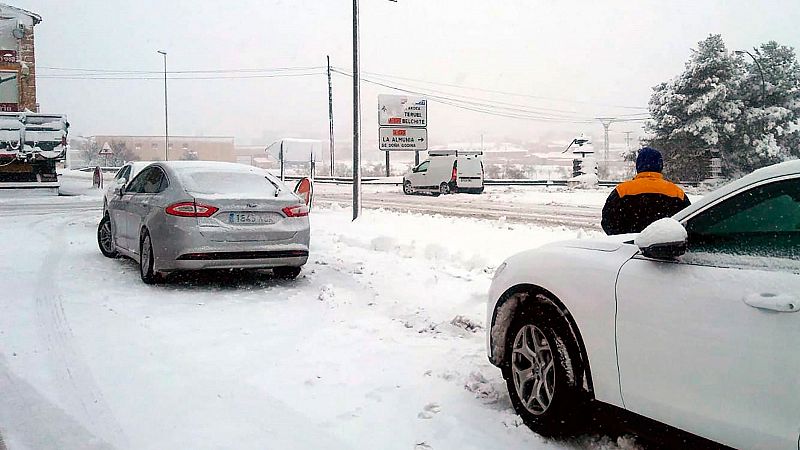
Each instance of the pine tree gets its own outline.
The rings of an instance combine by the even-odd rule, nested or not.
[[[793,48],[781,45],[773,40],[762,45],[752,53],[754,60],[745,54],[741,54],[746,68],[742,76],[740,95],[744,105],[744,110],[739,129],[737,142],[739,151],[731,154],[731,162],[742,172],[747,172],[794,157],[800,157],[800,68]]]
[[[712,152],[718,151],[725,163],[733,151],[733,145],[736,139],[736,127],[743,110],[743,103],[737,94],[743,68],[741,60],[727,51],[720,35],[711,35],[698,44],[698,49],[694,51],[686,65],[684,72],[674,79],[655,87],[649,105],[650,113],[653,119],[646,126],[651,136],[648,143],[662,151],[665,162],[665,174],[670,178],[682,180],[700,180],[707,177]],[[734,165],[723,164],[729,173],[738,170]]]

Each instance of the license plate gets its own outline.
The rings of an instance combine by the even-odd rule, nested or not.
[[[274,224],[276,221],[274,214],[265,213],[242,213],[230,212],[228,216],[230,224]]]

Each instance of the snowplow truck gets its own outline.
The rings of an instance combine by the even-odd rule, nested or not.
[[[35,188],[48,189],[58,193],[59,183],[56,171],[56,163],[65,159],[67,148],[67,137],[69,124],[64,115],[43,114],[28,112],[2,112],[0,116],[0,188]]]

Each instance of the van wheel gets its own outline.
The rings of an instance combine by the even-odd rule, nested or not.
[[[409,195],[413,194],[413,189],[412,189],[410,181],[405,181],[403,184],[403,190],[404,194]]]
[[[451,189],[449,183],[443,182],[439,187],[439,193],[443,195],[447,195],[451,193]]]

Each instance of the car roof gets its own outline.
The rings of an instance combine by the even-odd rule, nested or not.
[[[770,179],[793,175],[800,175],[800,160],[792,160],[759,169],[708,194],[699,201],[693,204],[680,212],[674,217],[679,221],[698,210],[715,201],[732,193],[754,184]]]

